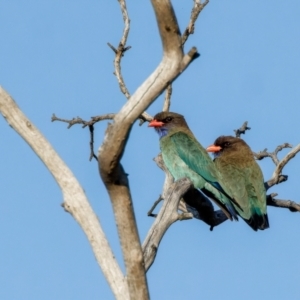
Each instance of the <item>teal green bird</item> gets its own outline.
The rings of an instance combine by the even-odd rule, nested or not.
[[[222,187],[229,196],[234,199],[233,205],[240,216],[256,231],[259,229],[263,230],[269,227],[266,202],[266,193],[262,171],[257,163],[249,146],[242,139],[229,136],[220,136],[213,144],[207,148],[207,152],[213,152],[215,156],[214,162],[217,169],[222,174]]]
[[[192,182],[195,188],[199,189],[215,202],[223,211],[229,219],[238,219],[236,212],[231,200],[224,191],[219,181],[219,175],[214,163],[206,151],[196,139],[190,130],[183,116],[179,114],[170,112],[162,112],[155,115],[153,120],[149,123],[149,127],[154,127],[160,137],[160,147],[162,154],[163,160],[170,173],[174,176],[175,181],[182,178],[189,178]]]

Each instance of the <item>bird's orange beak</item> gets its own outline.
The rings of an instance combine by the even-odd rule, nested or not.
[[[148,127],[161,127],[165,124],[163,122],[155,120],[154,118],[153,120],[149,122]]]
[[[205,149],[207,150],[205,151],[210,152],[215,152],[213,153],[218,152],[222,149],[220,146],[212,145],[211,145]]]

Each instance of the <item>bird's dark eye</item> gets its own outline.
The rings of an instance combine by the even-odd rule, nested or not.
[[[224,145],[226,147],[230,146],[230,142],[225,142]]]
[[[165,120],[166,123],[170,122],[174,119],[171,117],[166,117]]]

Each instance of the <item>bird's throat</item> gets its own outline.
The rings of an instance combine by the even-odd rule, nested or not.
[[[161,138],[167,135],[168,134],[168,130],[166,128],[160,127],[156,127],[158,128],[155,128],[160,138]]]

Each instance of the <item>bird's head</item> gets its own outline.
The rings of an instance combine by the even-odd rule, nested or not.
[[[225,154],[233,153],[238,151],[242,151],[240,150],[248,152],[252,154],[251,150],[244,140],[231,136],[220,136],[215,140],[214,144],[206,148],[207,152],[212,152],[216,158],[224,153],[227,153]]]
[[[183,116],[179,114],[172,112],[160,112],[154,116],[153,120],[149,123],[148,127],[154,127],[155,129],[158,133],[160,137],[162,137],[168,134],[171,130],[176,129],[182,127],[188,128],[188,126]]]

